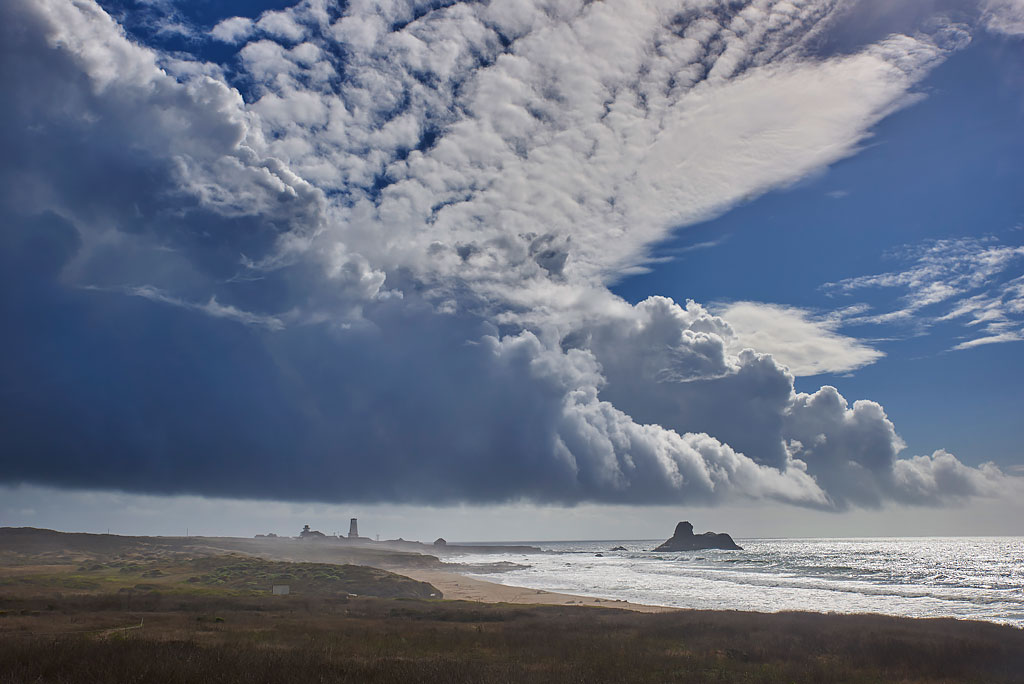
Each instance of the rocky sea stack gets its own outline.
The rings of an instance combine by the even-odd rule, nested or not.
[[[684,521],[678,523],[672,537],[653,551],[662,552],[683,551],[713,549],[734,550],[743,550],[733,540],[729,534],[708,532],[696,536],[693,532],[693,527],[691,523]]]

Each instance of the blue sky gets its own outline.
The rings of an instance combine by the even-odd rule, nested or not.
[[[222,509],[220,532],[255,533],[283,521],[371,512],[385,536],[413,529],[450,538],[658,536],[663,521],[698,510],[747,534],[1016,533],[1024,460],[1019,422],[1024,318],[1024,6],[1017,0],[918,3],[911,7],[869,0],[759,0],[751,2],[495,0],[489,3],[424,3],[407,0],[277,3],[16,1],[1,9],[4,162],[0,163],[0,308],[10,331],[0,343],[3,521],[44,526],[170,532],[200,511]],[[503,524],[511,510],[521,522],[521,533]]]

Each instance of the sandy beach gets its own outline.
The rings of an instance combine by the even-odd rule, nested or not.
[[[487,603],[535,604],[540,605],[579,605],[615,608],[645,613],[659,613],[679,610],[674,608],[633,603],[621,600],[594,598],[498,584],[448,571],[431,569],[411,568],[397,571],[401,574],[416,580],[426,582],[441,590],[445,599],[475,601]]]

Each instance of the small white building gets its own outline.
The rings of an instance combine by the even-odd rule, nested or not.
[[[290,592],[290,585],[273,585],[272,590],[272,595],[288,595]]]

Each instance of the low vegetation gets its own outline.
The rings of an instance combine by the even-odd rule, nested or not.
[[[441,598],[441,593],[431,585],[386,571],[366,566],[279,562],[243,557],[215,557],[195,560],[188,564],[197,574],[191,575],[186,582],[205,587],[219,587],[254,593],[264,593],[273,585],[289,586],[291,592],[301,595],[322,597],[352,595],[407,598]]]
[[[1024,671],[1024,631],[995,625],[944,620],[914,620],[869,616],[687,612],[646,614],[592,607],[518,606],[415,599],[179,595],[143,592],[131,596],[100,594],[6,601],[0,624],[0,684],[117,681],[165,683],[180,682],[738,682],[1019,682]]]
[[[429,584],[376,568],[346,564],[296,563],[272,561],[237,555],[228,555],[193,558],[179,554],[155,559],[133,559],[81,565],[24,566],[6,569],[0,576],[0,596],[33,596],[49,592],[72,593],[99,593],[116,591],[120,593],[161,592],[176,595],[259,595],[269,593],[274,585],[286,585],[292,595],[324,597],[366,596],[403,598],[441,598],[441,593]]]
[[[1024,630],[985,623],[948,620],[917,620],[872,616],[681,611],[648,615],[601,607],[486,604],[430,598],[432,586],[377,569],[358,566],[274,561],[236,554],[194,555],[195,550],[124,545],[100,551],[86,549],[0,550],[17,561],[0,566],[0,684],[76,684],[89,682],[176,683],[441,682],[618,682],[622,683],[701,682],[791,683],[798,682],[1010,683],[1024,681]],[[269,595],[273,584],[289,584],[289,596]]]

